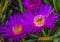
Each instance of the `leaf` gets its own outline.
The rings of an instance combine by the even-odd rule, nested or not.
[[[3,22],[5,20],[6,16],[5,14],[2,18],[1,22]]]
[[[6,14],[8,18],[13,13],[13,10],[12,9],[10,9],[7,11],[7,14]],[[8,14],[8,15],[7,15]]]
[[[25,42],[25,39],[23,38],[22,37],[21,42]]]
[[[29,38],[34,38],[35,39],[39,37],[40,36],[38,36],[34,34],[28,34]]]
[[[34,42],[36,40],[26,40],[28,41],[24,41],[27,42]]]
[[[11,0],[0,0],[0,17],[3,17],[4,14],[2,13],[5,13],[8,8],[9,3],[11,3]]]
[[[45,3],[49,3],[48,0],[44,0]]]
[[[2,10],[3,12],[8,6],[9,1],[7,0],[6,0]]]
[[[23,9],[22,0],[18,0],[19,6],[22,13],[23,13]]]
[[[59,14],[60,14],[60,0],[53,0],[54,6]]]
[[[55,42],[60,42],[60,38],[56,38],[52,41]]]
[[[4,42],[4,40],[1,36],[0,38],[0,42]]]
[[[54,41],[55,42],[60,42],[60,28],[55,32],[57,33],[53,36],[55,36]]]
[[[38,41],[42,40],[45,41],[51,41],[55,38],[52,36],[45,36],[47,37],[42,37],[38,38]]]
[[[54,36],[57,37],[59,37],[60,39],[60,27],[59,27],[56,32]]]
[[[51,5],[53,5],[53,0],[44,0],[45,3]]]

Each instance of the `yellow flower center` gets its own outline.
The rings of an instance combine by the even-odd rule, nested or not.
[[[34,24],[39,27],[43,26],[45,22],[45,20],[44,16],[40,15],[36,16],[34,18]]]
[[[20,34],[22,31],[22,26],[21,25],[17,25],[13,27],[13,33],[16,34]]]

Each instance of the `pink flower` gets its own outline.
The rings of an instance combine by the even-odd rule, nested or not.
[[[36,11],[38,9],[39,9],[40,4],[41,6],[42,0],[23,0],[23,4],[26,8],[27,10]]]

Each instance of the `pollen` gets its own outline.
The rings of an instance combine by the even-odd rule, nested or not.
[[[36,26],[39,27],[43,26],[45,22],[45,20],[44,16],[40,15],[36,15],[38,16],[35,16],[33,21]]]
[[[21,25],[17,25],[13,27],[13,33],[16,34],[20,34],[22,31],[22,26]]]

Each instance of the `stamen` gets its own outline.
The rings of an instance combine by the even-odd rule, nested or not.
[[[22,32],[22,26],[21,25],[17,25],[13,27],[13,32],[14,34],[18,34]]]
[[[34,24],[39,27],[43,26],[45,22],[45,20],[44,16],[40,15],[36,16],[34,18]]]

